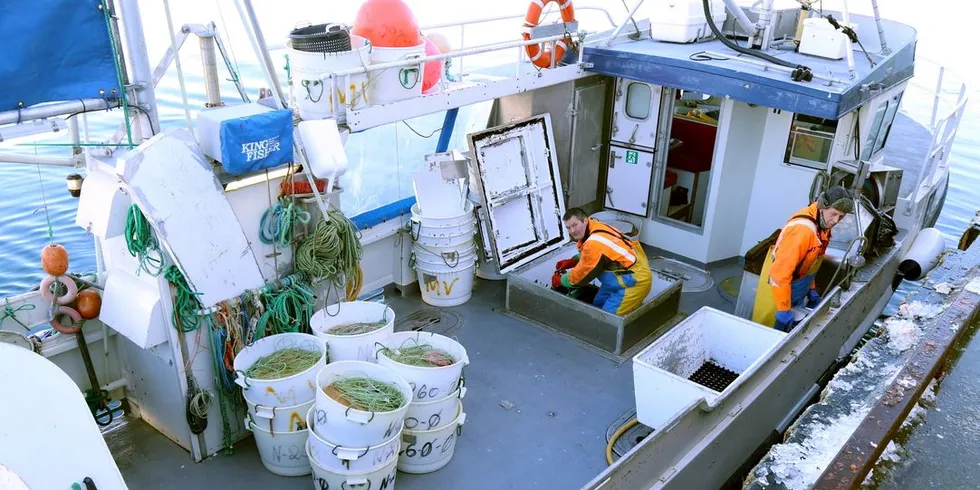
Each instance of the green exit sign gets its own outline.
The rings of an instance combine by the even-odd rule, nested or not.
[[[626,163],[629,164],[634,164],[634,165],[638,164],[638,152],[636,151],[628,150],[626,153]]]

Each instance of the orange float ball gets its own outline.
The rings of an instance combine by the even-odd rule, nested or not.
[[[427,92],[441,79],[443,62],[441,59],[425,62],[423,70],[422,87],[423,92]],[[440,54],[438,46],[431,40],[427,38],[425,40],[425,55],[428,56]]]
[[[43,247],[41,254],[41,266],[46,273],[53,276],[61,276],[67,272],[69,265],[68,253],[66,249],[59,244],[52,244]]]
[[[82,318],[88,320],[97,318],[99,316],[101,307],[101,297],[94,289],[86,289],[79,292],[76,298],[76,309]]]
[[[420,44],[418,23],[411,9],[401,0],[367,0],[359,9],[352,29],[351,34],[366,38],[374,47],[411,47]]]

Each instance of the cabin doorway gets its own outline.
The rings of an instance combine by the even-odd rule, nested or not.
[[[659,153],[663,161],[658,163],[657,168],[662,169],[662,190],[657,202],[656,219],[699,228],[703,226],[718,133],[718,127],[723,97],[699,92],[678,89],[666,91],[661,113],[671,117],[662,119],[660,129],[666,137]]]

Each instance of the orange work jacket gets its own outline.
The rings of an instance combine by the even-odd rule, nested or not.
[[[603,272],[630,269],[637,261],[636,253],[633,249],[633,243],[617,230],[593,218],[589,218],[585,235],[577,244],[580,257],[575,267],[569,271],[568,280],[576,287],[582,286],[590,282]]]
[[[772,288],[777,310],[786,311],[791,309],[791,283],[808,275],[815,264],[825,253],[831,238],[831,230],[820,229],[817,204],[813,203],[797,212],[784,226],[773,249],[773,259],[770,268],[769,284]],[[815,282],[811,281],[810,288],[815,288]]]

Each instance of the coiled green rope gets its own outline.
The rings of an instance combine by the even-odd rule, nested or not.
[[[357,267],[362,255],[362,249],[356,226],[341,212],[337,210],[328,211],[329,221],[322,220],[318,222],[313,233],[297,249],[294,260],[296,268],[314,279],[329,278],[337,282],[355,277]]]
[[[388,412],[396,410],[404,405],[406,401],[404,396],[394,384],[364,377],[351,377],[337,380],[323,390],[327,395],[341,403],[358,410],[376,412]]]
[[[266,210],[261,219],[260,226],[260,240],[265,244],[271,244],[276,243],[281,246],[288,247],[292,241],[294,222],[306,224],[311,218],[310,214],[300,207],[296,206],[293,200],[284,198]]]
[[[267,334],[274,334],[290,332],[300,332],[309,333],[308,323],[312,315],[315,298],[312,289],[303,284],[298,282],[274,292],[263,294],[265,306],[265,311],[259,320],[254,340],[261,338]]]
[[[155,277],[159,276],[163,270],[163,256],[151,227],[137,205],[133,204],[129,208],[125,230],[127,247],[130,254],[139,259],[140,265],[136,272],[137,276],[142,269]]]
[[[200,293],[194,292],[188,285],[183,275],[175,265],[171,265],[166,271],[165,278],[176,288],[175,299],[175,303],[172,317],[175,328],[185,333],[195,331],[199,326],[199,318],[195,312],[202,307],[197,297]]]

